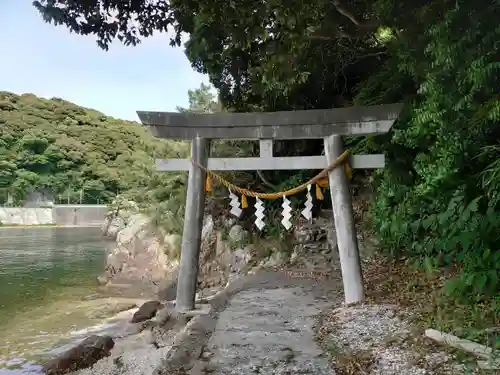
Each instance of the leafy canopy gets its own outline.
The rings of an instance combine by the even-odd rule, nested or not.
[[[386,52],[386,41],[393,31],[383,24],[395,24],[394,15],[401,11],[401,6],[389,7],[381,1],[322,0],[314,2],[273,0],[257,2],[249,0],[238,0],[226,1],[214,0],[201,2],[180,0],[160,1],[133,0],[129,2],[93,0],[88,1],[42,0],[33,3],[47,22],[66,26],[75,32],[84,35],[95,35],[99,46],[107,50],[115,38],[128,45],[134,45],[156,32],[172,31],[171,45],[180,45],[183,32],[189,34],[190,38],[186,45],[186,53],[195,69],[200,72],[209,74],[211,81],[219,91],[223,104],[232,109],[257,109],[263,106],[290,107],[289,98],[297,94],[297,86],[314,85],[319,95],[315,98],[303,97],[293,105],[303,107],[331,106],[335,96],[346,83],[344,79],[336,80],[340,73],[353,68],[363,61],[375,65]],[[383,16],[374,11],[384,9]]]

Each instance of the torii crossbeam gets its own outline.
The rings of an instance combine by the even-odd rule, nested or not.
[[[380,134],[388,132],[398,117],[403,104],[391,104],[374,106],[319,110],[288,111],[264,113],[226,113],[204,114],[137,111],[140,120],[158,138],[192,140],[191,160],[179,159],[157,160],[157,170],[162,171],[189,171],[188,186],[177,291],[176,308],[181,311],[194,309],[198,272],[205,197],[205,172],[199,165],[210,170],[285,170],[324,169],[343,153],[342,135],[361,135]],[[346,303],[360,302],[364,297],[359,251],[353,217],[352,200],[346,176],[342,168],[337,168],[329,172],[329,182]],[[208,158],[211,139],[260,140],[260,157],[246,158]],[[274,157],[272,149],[274,139],[312,139],[323,138],[325,155],[302,157]],[[349,164],[354,168],[383,168],[385,163],[384,154],[374,155],[352,155]]]

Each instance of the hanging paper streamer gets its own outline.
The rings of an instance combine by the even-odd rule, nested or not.
[[[255,224],[260,231],[264,228],[265,224],[263,220],[264,216],[265,218],[264,211],[264,206],[262,201],[258,198],[256,198],[255,209],[256,209],[255,214],[256,217]]]
[[[319,200],[324,200],[324,196],[321,190],[321,186],[318,184],[316,184],[316,199]]]
[[[285,197],[283,197],[283,201],[282,205],[283,211],[282,213],[283,217],[281,224],[286,228],[284,229],[289,230],[292,226],[292,224],[290,220],[292,215],[291,214],[292,209],[290,204],[291,202]]]
[[[231,214],[239,218],[242,212],[242,211],[240,208],[240,204],[238,196],[237,196],[231,191],[229,191],[229,197],[231,200],[230,204],[232,208],[230,211]]]
[[[208,192],[212,192],[213,188],[211,176],[207,175],[205,185],[205,191]]]
[[[308,185],[307,188],[307,192],[305,206],[301,213],[307,220],[311,220],[312,218],[312,210],[313,206],[311,192],[311,185]]]

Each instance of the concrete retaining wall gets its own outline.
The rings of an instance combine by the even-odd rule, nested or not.
[[[0,207],[0,221],[1,225],[56,225],[67,226],[90,227],[98,227],[103,223],[108,209],[106,205],[57,205],[52,208],[26,208]]]
[[[100,226],[103,224],[108,208],[104,205],[58,205],[53,208],[53,218],[55,223],[59,225],[74,226],[83,226],[87,227]]]

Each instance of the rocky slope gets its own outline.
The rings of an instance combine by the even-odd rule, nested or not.
[[[284,233],[278,238],[262,238],[257,234],[246,230],[234,220],[224,219],[216,223],[210,214],[205,216],[202,234],[202,246],[200,258],[199,288],[204,289],[226,285],[229,280],[240,275],[262,268],[278,267],[286,263],[301,269],[320,270],[328,270],[331,264],[336,261],[336,237],[331,213],[327,212],[311,221],[299,220],[296,226],[291,233]],[[133,204],[129,203],[130,209],[121,211],[116,215],[109,215],[103,229],[105,235],[116,239],[116,247],[107,255],[106,272],[98,279],[103,291],[136,298],[158,298],[166,301],[175,299],[177,271],[179,262],[181,241],[180,236],[166,233],[156,227],[149,218],[137,211]],[[360,235],[359,240],[362,251],[366,252],[367,242]]]

